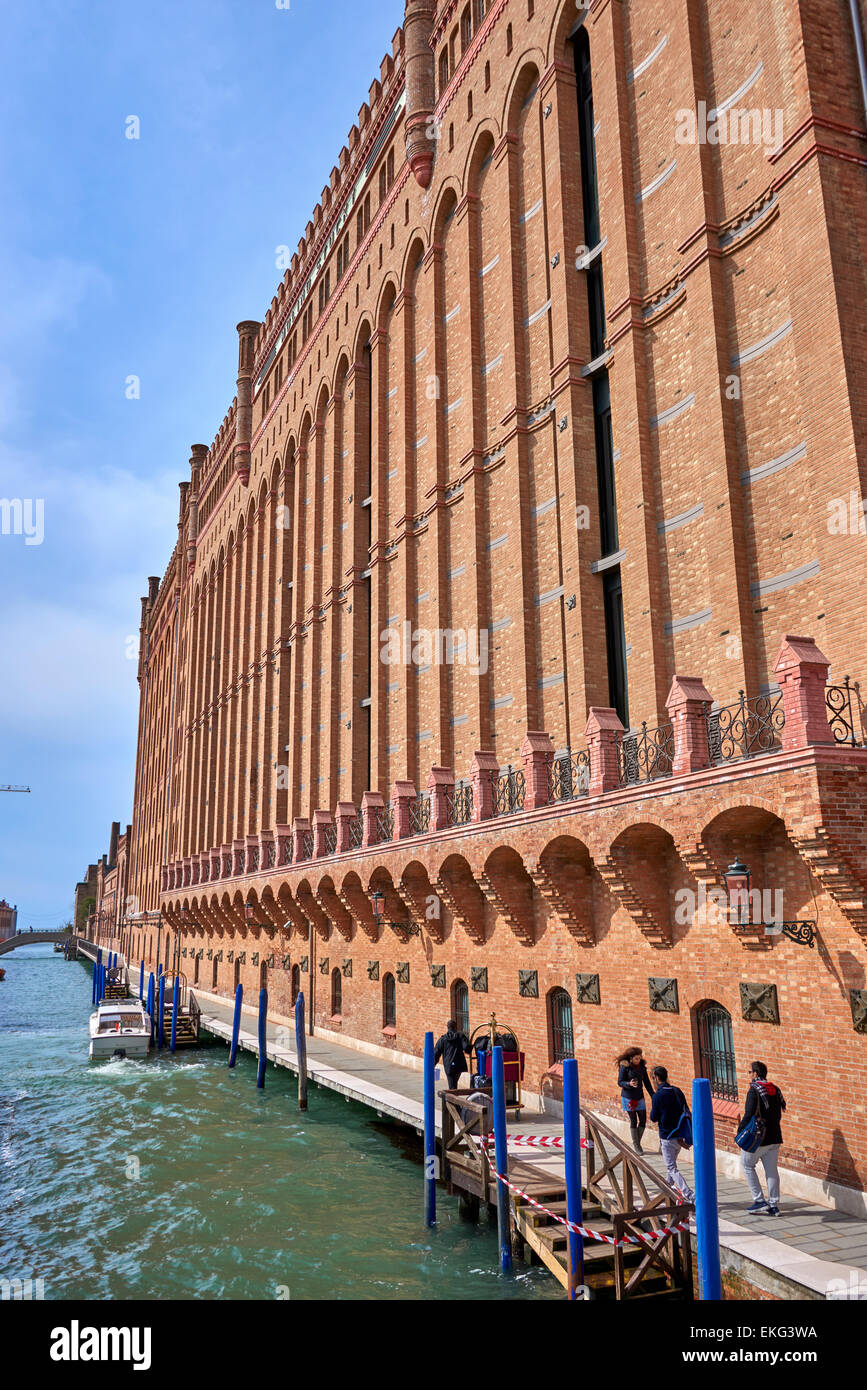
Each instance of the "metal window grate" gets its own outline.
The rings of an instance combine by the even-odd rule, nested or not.
[[[698,1015],[699,1059],[699,1072],[709,1080],[712,1096],[723,1100],[738,1101],[737,1079],[731,1016],[723,1006],[712,1002],[702,1007]]]
[[[452,1012],[459,1032],[469,1034],[469,991],[466,982],[462,980],[456,980],[452,987]]]
[[[393,974],[387,973],[383,980],[383,1027],[396,1027],[395,980]]]
[[[553,990],[550,996],[550,1012],[552,1061],[556,1063],[574,1057],[574,1042],[572,1004],[569,994],[561,987]]]

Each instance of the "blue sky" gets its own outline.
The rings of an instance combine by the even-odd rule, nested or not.
[[[281,276],[274,257],[281,243],[294,249],[403,15],[403,1],[294,0],[283,10],[272,0],[157,0],[127,6],[114,0],[41,0],[40,4],[6,7],[0,81],[0,498],[44,503],[44,540],[33,545],[8,522],[0,540],[0,782],[29,784],[31,795],[0,794],[0,896],[18,904],[20,925],[49,926],[70,915],[75,883],[107,848],[110,821],[131,819],[138,691],[135,662],[127,656],[149,574],[162,575],[174,544],[179,480],[188,477],[189,445],[210,444],[234,393],[238,320],[263,317]],[[140,400],[126,399],[125,380],[140,378]],[[140,118],[140,139],[124,136],[129,115]],[[38,538],[38,509],[33,508],[31,537]]]

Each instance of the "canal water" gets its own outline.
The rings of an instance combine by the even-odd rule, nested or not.
[[[256,1091],[254,1057],[240,1052],[235,1070],[228,1071],[225,1043],[140,1061],[89,1062],[90,966],[66,961],[48,945],[21,947],[3,958],[7,978],[0,985],[0,1279],[41,1280],[45,1299],[285,1299],[438,1300],[563,1299],[560,1287],[545,1270],[520,1266],[508,1277],[497,1271],[496,1221],[468,1224],[458,1217],[457,1201],[438,1191],[438,1226],[431,1232],[422,1221],[421,1143],[365,1108],[312,1085],[307,1115],[296,1112],[293,1074],[269,1068],[264,1091]]]

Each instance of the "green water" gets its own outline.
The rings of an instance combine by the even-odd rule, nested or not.
[[[255,1087],[255,1059],[243,1052],[230,1073],[224,1043],[138,1061],[88,1062],[88,1022],[92,1009],[89,967],[64,961],[48,944],[20,948],[2,959],[7,978],[0,985],[0,1279],[43,1279],[45,1299],[562,1299],[560,1287],[546,1271],[519,1266],[510,1276],[497,1271],[496,1222],[467,1223],[458,1217],[457,1201],[438,1191],[438,1227],[429,1231],[422,1221],[421,1141],[329,1091],[311,1086],[307,1115],[296,1112],[291,1073],[269,1069],[264,1092]]]

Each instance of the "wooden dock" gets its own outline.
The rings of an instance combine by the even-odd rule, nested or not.
[[[693,1208],[658,1175],[654,1168],[597,1119],[587,1115],[582,1224],[610,1241],[584,1240],[583,1268],[577,1278],[591,1297],[692,1299],[692,1266],[689,1229],[674,1229],[688,1223]],[[544,1264],[567,1290],[570,1282],[569,1239],[566,1224],[566,1180],[531,1160],[509,1156],[508,1179],[515,1189],[510,1196],[510,1218],[514,1254]],[[493,1148],[491,1099],[471,1092],[447,1091],[442,1093],[441,1173],[449,1191],[458,1194],[465,1214],[476,1215],[480,1201],[496,1206],[498,1187]]]

